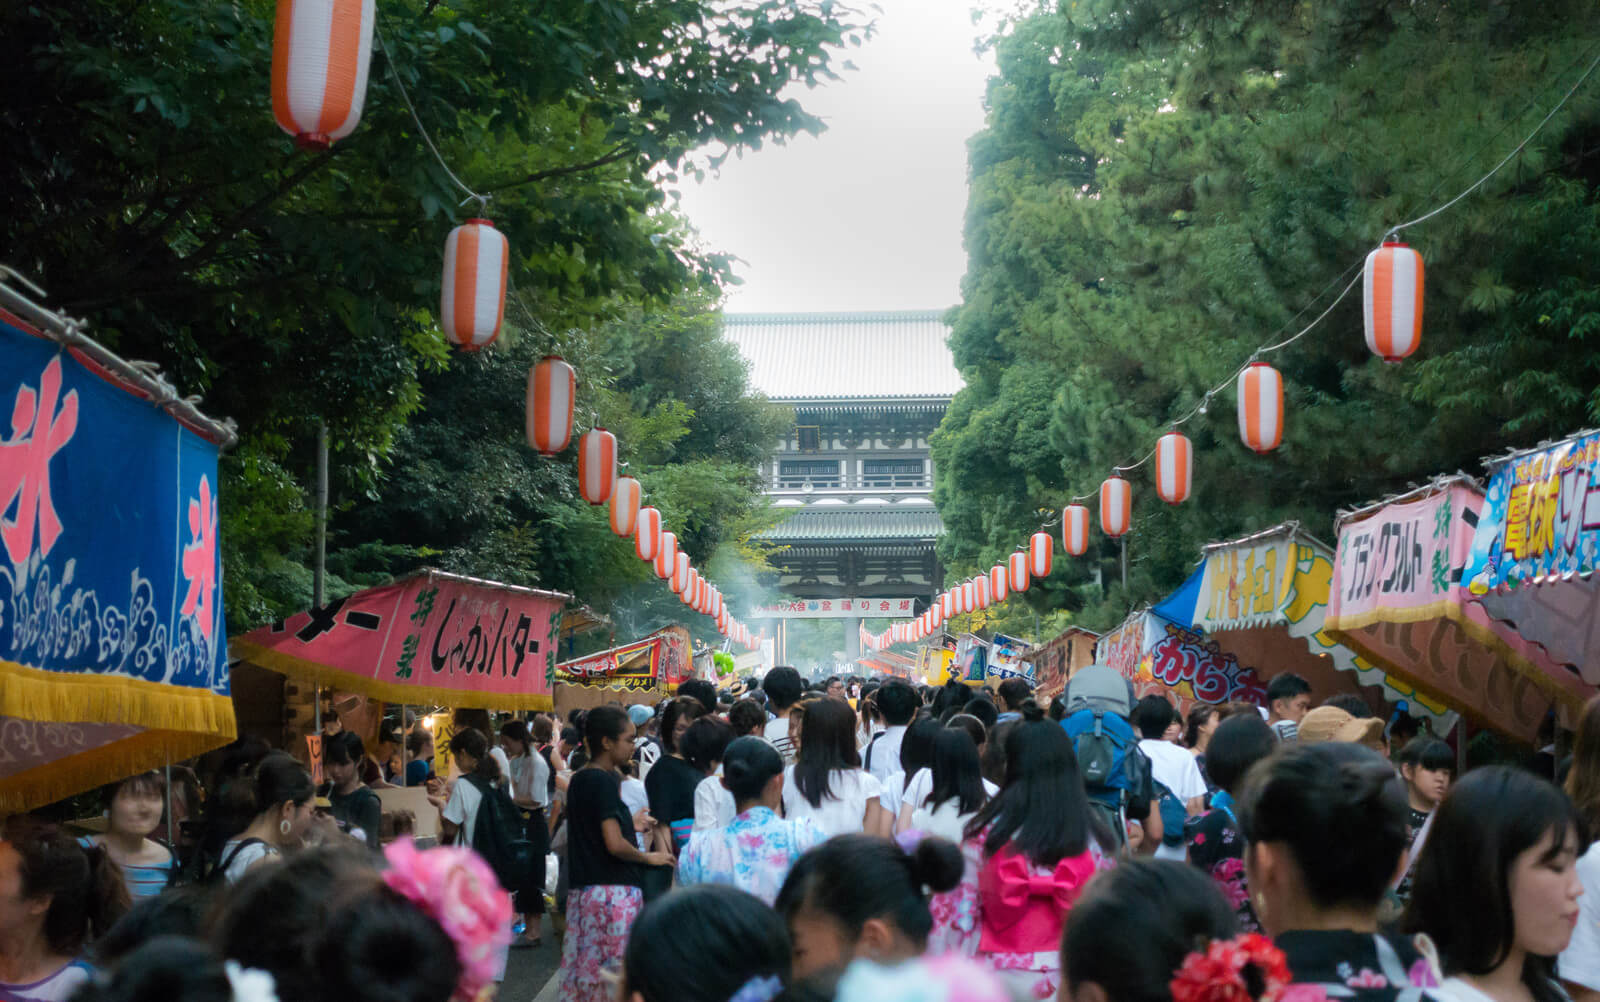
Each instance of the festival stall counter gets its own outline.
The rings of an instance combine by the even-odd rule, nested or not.
[[[1455,723],[1455,712],[1438,700],[1391,676],[1330,636],[1324,628],[1333,575],[1334,551],[1289,523],[1241,539],[1206,546],[1202,565],[1178,591],[1157,606],[1136,615],[1101,641],[1100,657],[1133,680],[1140,695],[1158,690],[1175,696],[1184,715],[1196,704],[1242,701],[1265,707],[1267,683],[1279,672],[1292,672],[1306,679],[1316,703],[1342,691],[1359,694],[1379,713],[1404,701],[1412,714],[1427,719],[1436,733],[1446,734]]]
[[[1450,477],[1392,500],[1341,515],[1335,576],[1325,627],[1331,636],[1395,678],[1462,712],[1475,726],[1485,726],[1530,744],[1560,691],[1555,680],[1581,686],[1577,676],[1551,663],[1547,655],[1508,625],[1493,620],[1463,585],[1466,564],[1483,515],[1484,495],[1469,477]]]
[[[13,289],[0,285],[0,391],[10,426],[0,437],[0,569],[0,814],[23,812],[137,772],[161,767],[227,744],[236,734],[225,653],[217,488],[219,450],[234,441],[233,427],[204,417],[147,367],[137,368],[82,335],[78,323],[52,313]]]
[[[1600,686],[1600,586],[1594,573],[1600,566],[1600,430],[1586,430],[1556,443],[1509,455],[1489,463],[1489,487],[1463,575],[1470,598],[1495,620],[1510,627],[1542,656],[1538,660],[1514,653],[1509,662],[1524,671],[1562,707],[1574,715]]]
[[[692,642],[688,629],[674,624],[630,643],[556,665],[553,672],[555,698],[554,707],[561,715],[573,709],[587,709],[609,702],[652,704],[671,695],[693,673]]]
[[[553,654],[566,595],[428,569],[383,586],[367,589],[230,639],[233,657],[318,686],[363,694],[390,702],[513,711],[552,709]]]

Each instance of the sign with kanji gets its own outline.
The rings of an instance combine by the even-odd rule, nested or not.
[[[229,641],[234,656],[322,685],[364,693],[390,702],[446,704],[450,706],[507,710],[551,708],[552,655],[565,595],[430,571],[385,586],[369,589],[263,627]]]
[[[916,598],[840,598],[836,599],[799,599],[751,607],[747,619],[767,619],[887,618],[902,619],[916,615]]]
[[[585,657],[556,665],[554,679],[558,682],[638,691],[673,686],[689,678],[691,641],[686,628],[674,625],[639,640]]]

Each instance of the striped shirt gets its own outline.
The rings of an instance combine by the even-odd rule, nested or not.
[[[119,864],[130,896],[135,901],[157,895],[169,886],[174,865],[174,861],[169,849],[167,858],[156,864],[148,865]],[[79,839],[79,845],[86,849],[98,845],[91,837],[85,836]]]

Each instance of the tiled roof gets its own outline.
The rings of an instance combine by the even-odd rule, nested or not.
[[[805,542],[871,540],[931,540],[942,533],[943,525],[937,512],[932,506],[870,505],[814,506],[801,510],[780,525],[761,534],[760,539],[777,542]]]
[[[753,386],[774,400],[876,399],[885,398],[951,398],[963,385],[946,342],[949,332],[940,311],[767,314],[724,314],[723,334],[750,364]]]

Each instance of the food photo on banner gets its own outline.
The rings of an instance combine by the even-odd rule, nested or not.
[[[225,654],[217,486],[219,448],[232,431],[188,409],[194,419],[182,420],[153,403],[152,388],[118,376],[133,367],[78,335],[70,348],[43,333],[50,315],[40,310],[42,328],[0,308],[0,394],[7,416],[0,437],[0,730],[0,813],[19,811],[222,746],[236,734]]]

